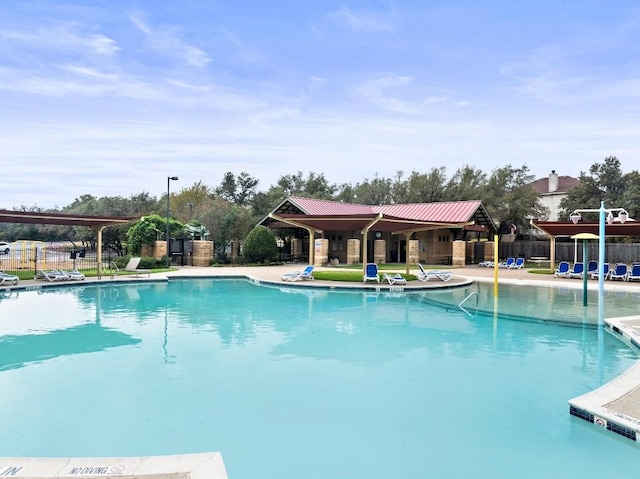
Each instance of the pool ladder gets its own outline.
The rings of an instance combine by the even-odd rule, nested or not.
[[[478,297],[478,293],[476,292],[472,292],[464,298],[458,305],[459,308],[467,314],[470,315],[472,314],[462,305],[470,299],[475,296],[476,300],[475,309],[476,307],[476,312],[477,314],[478,302],[479,298]]]

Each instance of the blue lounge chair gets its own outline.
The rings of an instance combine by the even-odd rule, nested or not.
[[[312,273],[314,269],[314,265],[309,265],[302,271],[296,271],[288,273],[283,274],[280,278],[284,281],[312,280],[314,280]]]
[[[392,285],[399,284],[405,285],[407,284],[407,280],[398,273],[394,275],[390,275],[385,273],[383,276],[383,280],[387,281],[388,283]]]
[[[425,282],[432,278],[437,278],[445,282],[451,280],[453,276],[451,272],[446,271],[434,270],[425,270],[419,262],[418,265],[420,271],[418,275],[418,279]]]
[[[633,264],[627,278],[627,281],[640,280],[640,264]]]
[[[523,268],[525,263],[525,259],[521,257],[520,257],[516,259],[514,263],[507,267],[510,269],[521,269]]]
[[[576,262],[571,270],[569,271],[568,276],[570,278],[582,278],[582,277],[584,273],[584,264],[581,262]]]
[[[380,282],[380,279],[378,275],[378,267],[376,263],[367,263],[365,267],[365,271],[363,277],[363,282],[372,281]]]
[[[508,257],[506,261],[502,262],[501,261],[498,265],[499,268],[511,268],[511,266],[515,264],[515,260],[516,261],[514,257]]]
[[[605,280],[609,277],[610,271],[610,267],[609,263],[604,263],[603,270],[603,277]],[[598,279],[599,277],[599,269],[591,274],[591,279]]]
[[[570,267],[570,266],[569,262],[565,261],[561,261],[558,266],[558,269],[554,272],[554,276],[557,277],[569,277]]]
[[[4,284],[5,283],[10,283],[15,286],[19,282],[19,278],[16,276],[7,274],[1,271],[0,272],[0,285]]]
[[[594,260],[590,260],[588,263],[586,272],[587,276],[588,276],[592,275],[590,274],[596,272],[598,268],[598,262]]]
[[[629,269],[627,264],[621,263],[617,263],[615,269],[610,272],[609,279],[612,280],[618,279],[624,281],[628,281]]]

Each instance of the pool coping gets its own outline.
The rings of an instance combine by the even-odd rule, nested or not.
[[[81,478],[92,477],[102,478],[107,477],[143,477],[147,479],[228,479],[226,469],[220,452],[208,452],[188,454],[156,456],[126,457],[63,458],[33,458],[29,457],[9,458],[1,458],[0,471],[0,476],[18,477],[24,479],[41,479],[77,477]]]

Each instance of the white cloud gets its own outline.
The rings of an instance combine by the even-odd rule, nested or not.
[[[184,41],[180,36],[180,28],[164,25],[151,26],[138,17],[140,16],[133,15],[129,17],[130,22],[141,32],[145,35],[145,45],[153,51],[177,58],[188,65],[196,67],[205,67],[211,60],[205,51]]]
[[[375,11],[367,10],[358,10],[342,5],[336,10],[332,12],[328,15],[329,19],[334,23],[338,25],[344,25],[357,32],[365,32],[369,33],[384,32],[389,32],[393,31],[393,21],[390,12]]]
[[[414,79],[409,76],[388,73],[378,75],[375,77],[367,80],[355,89],[356,94],[367,101],[387,111],[411,115],[418,115],[423,114],[430,105],[446,101],[446,96],[442,95],[423,96],[420,91],[416,92],[420,88],[415,88]]]

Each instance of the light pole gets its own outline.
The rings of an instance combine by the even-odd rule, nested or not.
[[[179,178],[176,176],[167,176],[167,200],[166,223],[166,268],[169,269],[170,265],[170,245],[169,230],[170,208],[170,181],[177,181]]]
[[[583,209],[575,210],[570,216],[570,220],[576,225],[581,219],[581,212],[599,212],[599,233],[598,277],[598,326],[604,326],[604,277],[605,251],[605,221],[609,224],[613,223],[614,219],[613,213],[618,212],[617,218],[620,223],[624,223],[628,220],[629,216],[626,210],[622,208],[612,208],[606,209],[602,200],[599,209]],[[583,256],[583,264],[587,260]],[[586,275],[586,270],[582,273]]]

